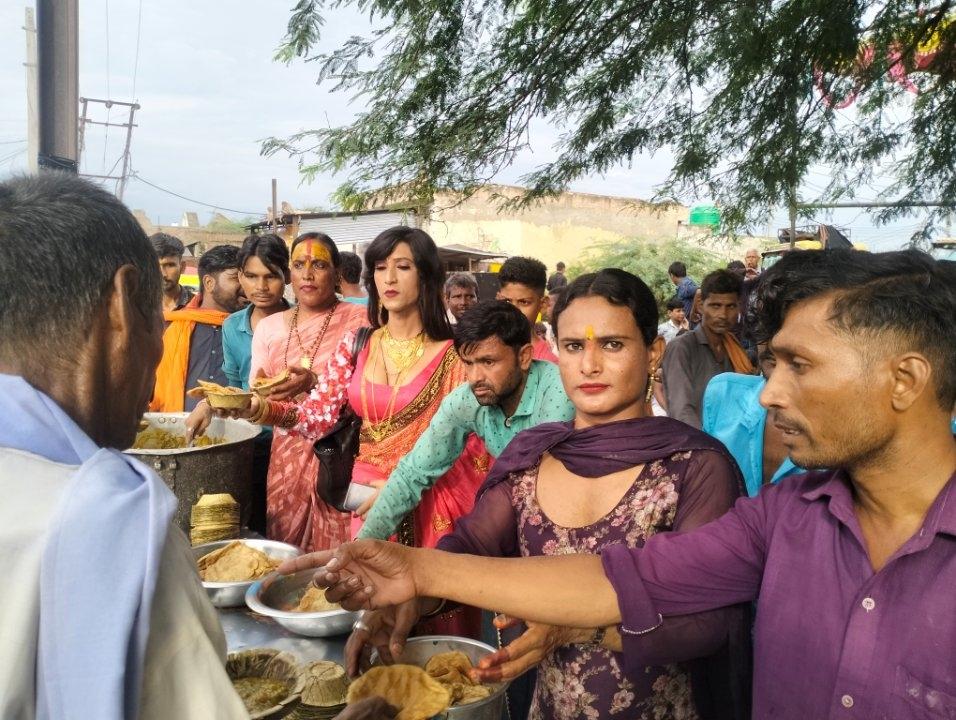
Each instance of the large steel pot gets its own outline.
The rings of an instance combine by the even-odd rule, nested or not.
[[[496,651],[493,647],[474,639],[452,636],[421,636],[408,638],[402,653],[397,662],[423,667],[432,656],[437,654],[456,651],[464,653],[475,666],[481,658]],[[446,712],[436,716],[436,720],[499,720],[505,716],[507,702],[505,693],[510,681],[494,684],[492,694],[482,700],[464,705],[451,707]],[[371,657],[372,666],[381,664],[377,652],[373,650]]]
[[[253,455],[253,442],[262,428],[243,420],[213,418],[205,434],[225,437],[224,444],[202,447],[161,450],[131,450],[126,451],[157,472],[174,493],[179,501],[175,520],[188,535],[190,527],[190,510],[202,494],[229,493],[240,503],[241,523],[247,525],[251,509],[251,479]],[[188,414],[184,413],[147,413],[143,418],[150,426],[178,434],[185,435],[185,420]]]

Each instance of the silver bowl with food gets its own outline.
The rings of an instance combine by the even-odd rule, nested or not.
[[[265,570],[266,574],[282,561],[296,557],[302,554],[300,549],[292,545],[272,540],[246,538],[244,539],[219,541],[192,547],[194,559],[197,563],[214,552],[227,547],[231,543],[238,542],[253,550],[263,552],[272,562],[272,567]],[[251,578],[244,580],[222,581],[208,581],[204,579],[202,583],[213,605],[220,608],[239,607],[244,606],[246,593],[258,578]]]
[[[309,569],[288,575],[270,574],[253,584],[247,591],[245,597],[246,605],[255,612],[273,619],[279,624],[294,633],[310,637],[328,637],[349,633],[359,614],[328,603],[324,598],[324,591],[311,585],[316,569]]]
[[[408,637],[402,655],[395,662],[425,668],[429,661],[437,655],[449,653],[463,653],[472,666],[476,666],[481,658],[495,652],[495,648],[476,640],[453,636],[437,636]],[[440,717],[450,720],[500,720],[505,710],[506,702],[505,694],[509,681],[485,685],[490,691],[487,697],[464,704],[450,706]],[[382,663],[374,650],[370,659],[374,666]]]

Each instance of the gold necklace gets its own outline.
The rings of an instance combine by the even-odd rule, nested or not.
[[[411,338],[405,339],[396,339],[390,333],[387,325],[382,328],[380,344],[385,354],[391,362],[397,374],[401,374],[417,362],[424,355],[424,330]]]
[[[326,316],[324,323],[319,334],[309,350],[307,351],[299,333],[297,325],[299,307],[297,304],[293,310],[284,356],[285,364],[288,368],[288,353],[291,340],[293,333],[294,333],[301,350],[305,353],[300,357],[300,366],[310,371],[319,347],[329,326],[333,314],[338,304],[338,300],[336,299]]]
[[[374,442],[381,442],[391,431],[391,420],[394,413],[394,407],[400,387],[400,377],[397,378],[384,412],[381,416],[379,416],[375,399],[375,372],[378,361],[382,354],[380,347],[377,352],[370,352],[368,360],[370,364],[373,379],[371,383],[372,409],[375,414],[373,418],[368,405],[366,387],[368,383],[363,373],[360,389],[363,417],[367,422],[367,432]]]
[[[388,352],[383,343],[384,338],[387,333],[387,326],[383,331],[378,344],[371,348],[367,361],[371,368],[371,393],[373,417],[368,406],[366,386],[368,382],[363,371],[360,393],[363,417],[367,422],[367,432],[374,442],[380,442],[390,434],[397,396],[403,385],[403,380],[407,371],[423,353],[423,332],[417,336],[422,348],[418,354],[398,369],[384,413],[378,414],[375,398],[375,371],[381,358],[387,382],[389,378],[387,365],[384,361],[384,354]],[[396,342],[410,344],[408,340]]]

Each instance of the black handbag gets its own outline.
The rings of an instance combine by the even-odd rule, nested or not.
[[[362,419],[346,403],[337,422],[329,433],[313,444],[313,451],[318,461],[318,468],[316,485],[317,493],[323,501],[340,511],[347,512],[344,505],[351,479],[355,459],[359,449],[359,441]],[[357,330],[352,350],[352,365],[354,370],[359,354],[366,344],[373,330],[370,326]]]

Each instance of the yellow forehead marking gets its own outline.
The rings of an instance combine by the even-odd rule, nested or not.
[[[296,246],[292,256],[292,261],[303,260],[323,260],[331,265],[331,255],[328,249],[323,243],[310,240],[306,240]]]
[[[587,325],[585,329],[585,340],[590,340],[588,341],[594,340],[595,336],[594,330],[592,325]]]

